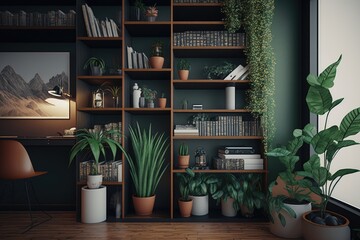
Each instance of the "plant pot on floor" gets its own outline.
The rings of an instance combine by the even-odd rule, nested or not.
[[[133,201],[133,203],[136,215],[143,216],[147,216],[152,214],[154,206],[155,200],[156,195],[149,197],[137,197],[133,195],[132,197]]]
[[[103,177],[102,175],[88,175],[87,178],[87,184],[88,188],[93,189],[99,188],[102,185]]]
[[[276,213],[275,212],[271,213],[274,221],[274,223],[270,222],[270,232],[280,237],[287,238],[300,238],[302,235],[302,227],[301,229],[302,222],[301,218],[304,213],[310,211],[311,209],[311,203],[301,204],[292,204],[284,203],[284,205],[291,208],[295,211],[296,215],[296,218],[294,218],[287,213],[286,211],[282,210],[279,212],[284,216],[286,224],[283,227]]]
[[[189,70],[179,70],[178,73],[180,80],[187,80],[189,75]]]
[[[104,186],[99,187],[101,188],[94,189],[90,189],[86,187],[82,187],[81,192],[81,221],[84,223],[97,223],[102,222],[106,220],[107,207],[106,206],[106,187]]]
[[[187,201],[181,200],[179,198],[178,202],[179,206],[179,209],[181,217],[190,217],[191,215],[192,208],[193,204],[193,200],[191,199]]]
[[[192,215],[196,216],[200,216],[207,215],[209,211],[209,202],[208,195],[204,196],[188,196],[193,200]]]
[[[189,167],[190,157],[190,155],[179,155],[178,158],[178,166],[180,169],[184,169]]]
[[[162,69],[164,62],[164,57],[158,56],[153,56],[151,57],[150,58],[150,64],[152,68],[158,69]]]
[[[237,211],[235,210],[233,206],[234,202],[234,199],[229,197],[226,201],[223,199],[221,199],[221,209],[222,215],[226,216],[227,217],[235,217],[237,215]]]
[[[303,238],[306,240],[341,240],[339,239],[350,240],[350,235],[349,220],[345,217],[339,214],[333,212],[327,211],[326,212],[331,218],[335,217],[337,219],[337,223],[342,223],[336,226],[332,226],[320,224],[315,223],[311,221],[311,218],[319,217],[320,213],[318,210],[314,210],[303,214],[301,219],[302,221],[302,228]],[[331,222],[335,220],[329,219],[324,221]]]

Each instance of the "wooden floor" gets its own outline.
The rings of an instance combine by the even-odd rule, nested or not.
[[[232,239],[251,240],[255,239],[270,240],[282,239],[271,234],[268,229],[268,223],[264,222],[232,223],[173,223],[175,222],[167,223],[118,223],[112,223],[84,224],[76,221],[74,212],[51,212],[52,219],[28,231],[27,233],[21,234],[25,227],[29,222],[28,215],[23,212],[0,212],[0,240],[15,239],[24,239],[41,240],[62,239],[66,240],[75,239],[82,239],[86,240],[97,239],[125,239],[129,240],[136,239],[165,239],[169,240],[182,239],[187,239],[191,240],[200,239],[209,240],[222,239]]]

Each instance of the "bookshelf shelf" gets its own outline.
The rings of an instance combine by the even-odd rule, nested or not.
[[[192,170],[196,173],[265,173],[268,171],[266,170],[223,170],[209,169],[207,170]],[[186,171],[183,169],[175,169],[171,172],[176,173],[183,173]]]
[[[249,85],[250,81],[246,80],[230,80],[232,81],[224,80],[218,80],[198,79],[194,79],[192,80],[185,80],[187,81],[181,80],[173,80],[173,84],[176,89],[212,89],[225,88],[226,85],[230,83],[235,83],[236,88],[245,89],[249,88]]]
[[[173,112],[176,113],[250,113],[251,111],[247,109],[237,109],[233,110],[223,109],[204,109],[200,110],[186,109],[174,109]]]
[[[193,139],[212,140],[218,140],[222,139],[226,140],[260,140],[264,138],[261,136],[201,136],[183,135],[175,135],[177,136],[173,136],[174,141],[175,140],[180,139]]]
[[[173,49],[174,55],[175,57],[179,57],[186,58],[184,57],[199,58],[238,58],[242,56],[244,56],[244,52],[245,46],[229,47],[231,46],[220,46],[204,47],[178,46],[174,46]]]

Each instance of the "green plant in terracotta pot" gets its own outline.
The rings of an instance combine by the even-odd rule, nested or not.
[[[150,62],[150,66],[153,68],[158,69],[162,69],[164,64],[164,60],[163,53],[164,42],[159,40],[160,41],[155,41],[152,45],[152,54],[149,60]]]

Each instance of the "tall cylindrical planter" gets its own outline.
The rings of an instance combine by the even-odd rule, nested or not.
[[[235,109],[235,83],[228,83],[226,87],[226,109]]]
[[[209,204],[208,195],[204,196],[188,196],[193,200],[192,215],[199,216],[207,215],[209,211]]]
[[[106,187],[104,186],[99,187],[101,188],[94,189],[90,189],[87,187],[82,187],[81,192],[81,221],[84,223],[97,223],[102,222],[106,220]]]

